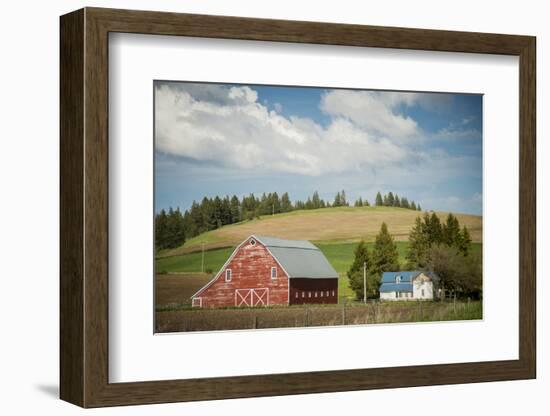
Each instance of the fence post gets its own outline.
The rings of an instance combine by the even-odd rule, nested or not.
[[[346,313],[346,302],[344,297],[344,301],[342,305],[342,325],[345,325]]]

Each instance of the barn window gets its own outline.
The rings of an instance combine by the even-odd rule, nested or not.
[[[320,293],[321,298],[322,297],[324,296],[324,292],[322,290]]]
[[[308,292],[308,297],[311,298],[311,292],[312,291]]]
[[[256,245],[256,243],[255,239],[251,239],[250,242],[251,245],[254,246]]]
[[[226,282],[230,282],[232,278],[232,270],[230,269],[226,269],[225,276],[225,280]]]
[[[335,292],[333,289],[332,294],[332,296],[335,296]]]
[[[317,291],[314,293],[314,297],[318,297],[318,293]]]
[[[305,293],[306,292],[302,291],[302,298],[305,298]]]
[[[326,292],[326,296],[328,297],[330,295],[328,289]]]
[[[295,298],[298,298],[299,294],[297,291],[295,294]]]
[[[277,269],[276,267],[272,267],[271,270],[271,279],[276,279],[277,277]]]

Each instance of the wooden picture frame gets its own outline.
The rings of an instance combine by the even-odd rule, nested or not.
[[[328,392],[536,378],[536,151],[535,147],[536,109],[535,83],[536,41],[534,37],[524,36],[336,24],[92,8],[86,8],[62,16],[60,20],[60,93],[61,187],[60,206],[60,395],[62,399],[83,407],[93,407]],[[515,360],[298,373],[123,383],[109,383],[108,374],[108,139],[108,36],[109,32],[339,45],[456,52],[512,55],[520,57],[519,106],[520,201],[519,214],[519,359]]]

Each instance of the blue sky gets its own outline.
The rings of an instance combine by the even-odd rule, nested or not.
[[[174,82],[155,81],[155,205],[157,211],[170,206],[188,209],[193,200],[217,196],[289,192],[291,199],[305,199],[317,189],[322,198],[332,201],[336,192],[344,188],[351,203],[359,197],[373,201],[377,191],[384,193],[391,191],[420,203],[424,209],[482,214],[482,94],[429,93],[249,85]]]

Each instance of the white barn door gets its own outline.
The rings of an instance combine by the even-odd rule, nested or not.
[[[246,306],[250,307],[261,306],[268,306],[269,302],[269,288],[259,288],[257,289],[235,289],[235,306]]]

